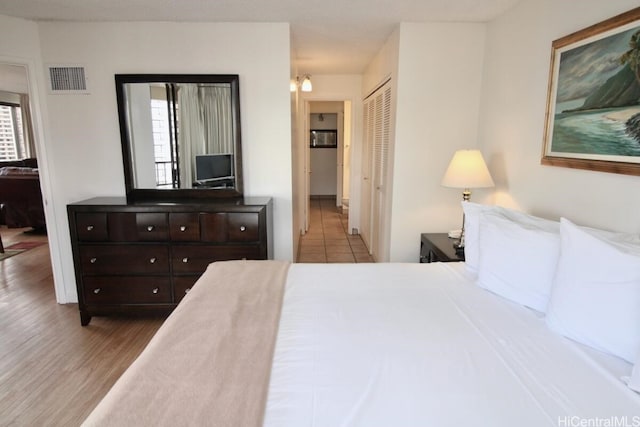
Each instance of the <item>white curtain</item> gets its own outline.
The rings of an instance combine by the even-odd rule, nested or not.
[[[233,153],[234,149],[233,142],[233,118],[231,108],[231,93],[229,85],[207,85],[199,88],[200,96],[202,102],[205,132],[208,153],[213,154],[226,153]]]
[[[26,151],[25,156],[30,158],[32,157],[36,157],[35,143],[34,136],[32,118],[31,111],[28,94],[20,94],[21,117],[23,130],[24,146]]]
[[[178,117],[178,147],[181,188],[191,188],[195,177],[195,156],[202,154],[234,153],[233,122],[231,103],[231,91],[229,85],[210,85],[183,84],[177,85]]]
[[[195,175],[195,155],[204,153],[204,143],[205,145],[203,117],[198,96],[198,89],[196,85],[190,84],[178,86],[177,94],[178,106],[178,150],[181,188],[191,188]]]

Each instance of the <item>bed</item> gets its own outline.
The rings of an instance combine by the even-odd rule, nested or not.
[[[573,263],[594,249],[578,238],[596,238],[596,243],[633,248],[615,257],[629,257],[630,267],[618,265],[605,276],[640,297],[640,254],[633,251],[638,239],[594,232],[564,221],[547,229],[535,218],[479,209],[467,212],[467,263],[400,264],[291,264],[279,261],[234,261],[213,263],[136,360],[83,424],[88,426],[159,425],[260,426],[557,426],[600,421],[597,425],[639,425],[640,399],[632,352],[640,347],[640,334],[634,324],[626,334],[616,322],[636,321],[640,315],[640,298],[631,298],[608,286],[619,304],[602,319],[582,293],[569,289],[577,283]],[[534,269],[519,272],[519,253],[501,269],[487,269],[492,244],[500,251],[510,250],[505,239],[522,243],[523,232],[535,250],[544,249],[549,266],[524,251]],[[583,315],[599,320],[592,333],[584,331],[585,320],[572,327],[572,321]],[[580,305],[564,301],[567,293],[580,295]],[[498,239],[485,238],[493,225],[500,230]],[[510,281],[512,273],[525,287],[521,290]],[[577,274],[598,275],[588,272],[591,259]],[[608,295],[597,294],[598,302],[607,304]],[[551,273],[551,284],[539,285]],[[591,289],[603,281],[591,280]],[[573,244],[577,255],[568,253]]]

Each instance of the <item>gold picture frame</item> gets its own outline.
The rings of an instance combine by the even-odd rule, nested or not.
[[[541,163],[547,165],[633,175],[640,175],[640,7],[553,41],[545,123],[544,142]]]

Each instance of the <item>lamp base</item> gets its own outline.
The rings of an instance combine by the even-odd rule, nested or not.
[[[461,230],[460,238],[455,240],[453,245],[455,249],[457,255],[464,255],[465,239],[464,218],[464,214],[463,216],[463,227]]]
[[[454,242],[453,246],[457,255],[463,255],[464,253],[464,248],[465,250],[464,244],[459,241],[455,241],[457,242]]]

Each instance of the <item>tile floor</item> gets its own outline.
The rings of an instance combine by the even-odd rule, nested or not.
[[[318,199],[312,198],[310,202],[311,207],[309,231],[301,237],[297,262],[304,263],[355,263],[374,262],[360,236],[348,234],[348,216],[339,212],[335,204],[335,199]]]

